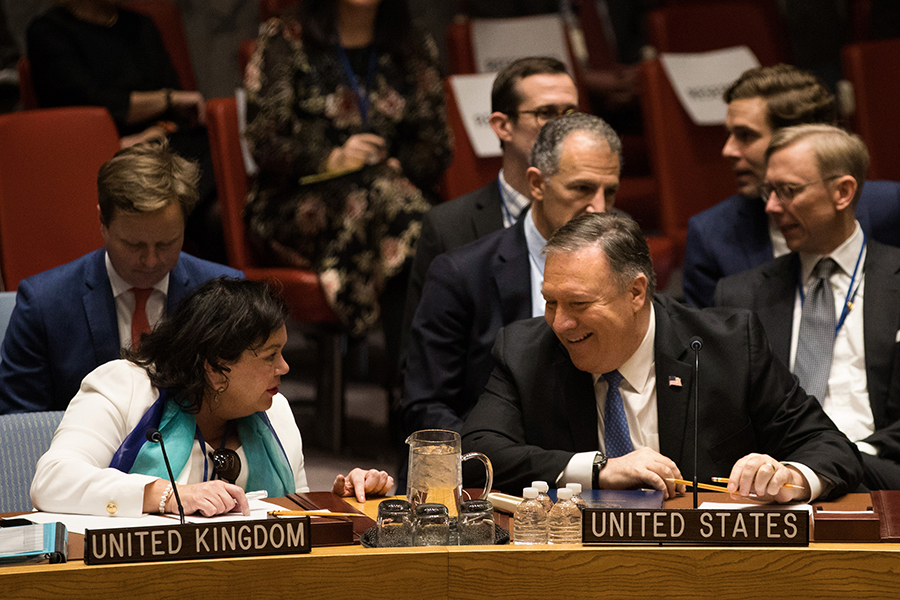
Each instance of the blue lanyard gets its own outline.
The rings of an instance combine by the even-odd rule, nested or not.
[[[855,281],[860,264],[866,245],[866,235],[863,231],[863,242],[855,264],[847,294],[842,310],[841,315],[835,328],[835,338],[836,338],[846,319],[853,307],[853,303],[859,288],[859,284],[854,288]],[[798,290],[800,294],[801,308],[805,300],[805,295],[803,289],[802,281],[798,280]],[[802,271],[799,277],[802,278]]]
[[[338,44],[338,49],[345,75],[357,98],[359,111],[360,111],[363,128],[367,128],[369,107],[368,94],[373,85],[375,75],[377,58],[374,47],[370,50],[369,61],[365,87],[362,87],[353,69],[346,51],[342,45]]]

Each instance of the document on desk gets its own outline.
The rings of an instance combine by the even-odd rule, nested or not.
[[[763,508],[770,509],[797,510],[805,510],[811,514],[813,511],[812,505],[807,503],[787,504],[772,504],[750,503],[745,504],[735,503],[704,502],[700,504],[699,509],[706,510],[734,510],[757,509]]]
[[[78,515],[42,512],[34,512],[18,516],[35,523],[43,523],[60,522],[64,523],[70,533],[84,534],[86,529],[116,529],[132,527],[146,527],[172,524],[172,519],[161,515],[145,515],[133,518],[106,516]]]

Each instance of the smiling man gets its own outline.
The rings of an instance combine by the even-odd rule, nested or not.
[[[72,262],[20,281],[15,307],[0,352],[0,413],[63,410],[78,390],[83,377],[99,365],[118,358],[121,350],[137,344],[141,333],[149,332],[166,310],[170,310],[196,286],[218,276],[244,277],[239,271],[181,253],[185,222],[198,200],[197,182],[199,175],[197,166],[171,152],[164,141],[140,144],[121,151],[101,167],[98,177],[100,227],[105,246]]]
[[[556,229],[580,214],[611,211],[619,185],[621,142],[611,127],[600,118],[578,112],[551,120],[540,132],[532,152],[531,165],[526,172],[533,205],[514,226],[437,257],[430,266],[421,301],[413,319],[405,380],[406,394],[401,407],[405,433],[432,428],[458,430],[484,388],[493,367],[490,351],[499,328],[513,321],[543,314],[544,304],[540,292],[544,268],[543,245]]]
[[[900,372],[900,346],[896,343],[900,326],[900,250],[867,238],[854,214],[869,162],[868,150],[858,137],[831,126],[807,125],[784,129],[775,134],[768,150],[767,183],[762,186],[767,211],[782,233],[791,253],[759,268],[720,280],[716,291],[715,304],[755,309],[778,357],[791,368],[806,391],[818,398],[828,416],[860,449],[866,470],[865,485],[870,489],[900,489],[900,390],[895,375]]]
[[[727,138],[722,150],[723,157],[730,161],[736,177],[737,194],[689,219],[683,271],[684,296],[689,304],[700,307],[711,306],[716,283],[721,278],[750,269],[788,253],[789,249],[779,228],[765,212],[765,203],[759,193],[765,174],[765,153],[773,134],[783,128],[803,124],[837,124],[836,100],[819,78],[808,72],[786,64],[751,69],[743,73],[725,92]],[[900,246],[900,183],[873,180],[865,185],[857,209],[857,217],[867,234],[885,244]]]
[[[842,494],[856,488],[861,470],[855,447],[837,430],[815,401],[796,385],[790,372],[774,357],[757,319],[748,310],[699,311],[655,295],[655,277],[647,245],[635,221],[618,215],[587,214],[561,227],[547,243],[543,288],[546,316],[511,324],[500,331],[493,351],[496,366],[482,395],[463,428],[463,450],[484,452],[493,462],[495,488],[515,494],[535,479],[563,485],[574,481],[589,489],[624,489],[647,487],[664,490],[669,498],[677,490],[671,478],[692,478],[694,426],[689,414],[693,353],[688,346],[695,335],[703,339],[698,468],[698,480],[708,482],[712,476],[729,476],[728,489],[735,495],[757,494],[762,500],[786,501]],[[788,482],[804,488],[783,488]]]

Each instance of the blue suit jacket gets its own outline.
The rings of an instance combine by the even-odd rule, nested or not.
[[[493,233],[451,252],[440,255],[432,261],[419,305],[413,320],[405,376],[406,393],[402,406],[402,422],[406,432],[432,428],[460,431],[464,420],[480,396],[493,368],[491,349],[500,328],[514,321],[531,317],[531,279],[528,253],[524,230],[525,219],[521,217],[513,227]]]
[[[683,271],[683,287],[686,301],[693,306],[704,307],[712,306],[716,283],[724,277],[745,271],[771,261],[773,257],[765,205],[760,199],[736,195],[690,218],[688,226]],[[855,215],[869,238],[888,245],[900,247],[900,183],[884,181],[865,181]]]
[[[0,352],[0,413],[58,410],[64,410],[77,391],[84,376],[100,365],[120,357],[120,346],[115,303],[105,265],[105,249],[99,249],[69,263],[23,280],[19,285],[16,304]],[[166,310],[171,311],[194,288],[207,280],[224,275],[243,278],[241,271],[183,254],[170,274]]]

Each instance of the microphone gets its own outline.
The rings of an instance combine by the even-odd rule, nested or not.
[[[693,475],[693,508],[698,509],[698,448],[699,416],[699,355],[703,345],[702,339],[698,336],[694,336],[689,343],[690,348],[694,351],[694,364],[692,382],[692,391],[694,407],[694,438]]]
[[[185,516],[184,511],[177,488],[165,448],[162,435],[157,428],[149,428],[146,433],[147,440],[151,442],[160,444],[165,464],[175,497],[180,517],[180,524],[185,525]]]

